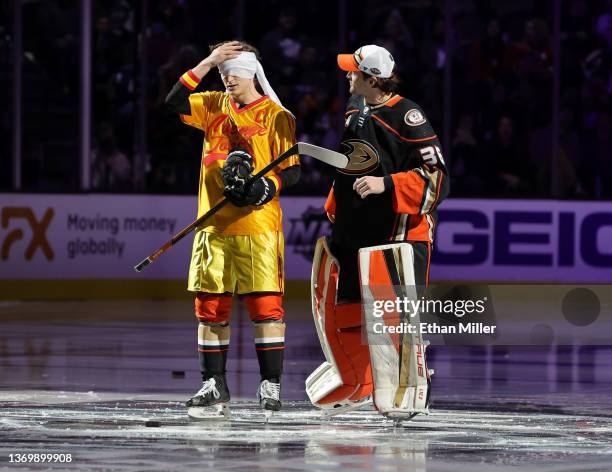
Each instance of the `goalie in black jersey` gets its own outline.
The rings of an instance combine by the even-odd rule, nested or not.
[[[313,313],[326,360],[307,380],[307,392],[312,402],[330,414],[353,408],[373,398],[375,407],[384,415],[398,419],[409,418],[420,412],[428,412],[430,372],[425,365],[425,343],[419,334],[394,336],[374,333],[373,322],[393,324],[393,320],[406,320],[406,313],[386,313],[383,318],[374,317],[366,302],[381,292],[380,287],[388,287],[387,294],[417,297],[417,288],[428,284],[430,258],[436,222],[436,208],[449,192],[448,174],[437,137],[423,110],[411,100],[395,94],[400,79],[393,73],[394,59],[385,48],[367,44],[351,54],[339,54],[338,66],[347,73],[351,95],[346,110],[342,150],[349,158],[348,167],[337,171],[325,208],[333,226],[331,237],[318,240],[313,265]],[[418,321],[418,316],[410,319],[411,324]]]

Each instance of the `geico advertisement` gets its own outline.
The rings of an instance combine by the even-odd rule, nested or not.
[[[449,200],[442,203],[440,210],[435,248],[432,257],[432,276],[440,280],[505,281],[519,282],[536,281],[548,281],[572,283],[612,283],[612,202],[539,201],[521,200]]]
[[[586,202],[539,200],[496,200],[448,199],[442,203],[438,211],[438,220],[430,273],[432,281],[535,282],[598,283],[612,283],[612,202]],[[296,198],[284,203],[287,271],[287,278],[308,279],[316,238],[329,232],[331,227],[322,209],[323,199]]]
[[[195,217],[197,199],[192,196],[176,197],[107,195],[48,195],[0,194],[0,279],[109,278],[186,278],[191,250],[192,236],[186,237],[138,275],[132,267],[168,240]],[[612,203],[500,200],[449,200],[441,205],[432,260],[431,280],[514,281],[550,281],[584,283],[612,282]],[[317,238],[330,233],[331,227],[322,209],[324,198],[281,197],[284,217],[286,276],[289,280],[309,279],[313,251]]]

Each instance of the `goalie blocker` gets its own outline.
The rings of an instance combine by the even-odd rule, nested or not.
[[[374,406],[380,413],[396,420],[408,419],[419,413],[428,413],[430,376],[434,373],[426,368],[425,351],[427,343],[418,332],[401,334],[390,333],[381,326],[396,326],[402,323],[419,324],[419,313],[414,316],[396,311],[380,313],[374,311],[374,301],[394,300],[398,297],[418,298],[418,285],[426,285],[429,246],[422,243],[397,243],[359,249],[359,266],[361,285],[362,305],[353,303],[337,305],[337,287],[341,268],[329,248],[326,238],[320,238],[316,245],[312,273],[312,305],[314,321],[326,361],[306,379],[306,391],[312,403],[322,409],[350,409],[350,404],[360,404],[373,393]]]

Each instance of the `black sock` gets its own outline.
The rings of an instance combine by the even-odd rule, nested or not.
[[[259,363],[261,376],[262,380],[268,380],[274,383],[280,383],[280,379],[282,372],[283,362],[284,346],[285,324],[281,320],[277,321],[255,321],[255,345]]]
[[[200,323],[198,330],[198,349],[200,368],[203,381],[207,380],[215,375],[219,375],[224,376],[226,371],[226,364],[230,335],[230,327],[226,324],[223,325]]]
[[[226,371],[227,350],[220,352],[199,352],[199,359],[203,382],[204,381],[216,375],[225,375]]]
[[[271,350],[257,350],[257,354],[260,368],[261,380],[267,380],[274,383],[280,383],[280,379],[282,372],[284,349],[275,349]]]

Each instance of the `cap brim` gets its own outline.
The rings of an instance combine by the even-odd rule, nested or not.
[[[337,61],[339,68],[345,71],[352,71],[354,72],[359,71],[358,65],[353,54],[337,54]]]

